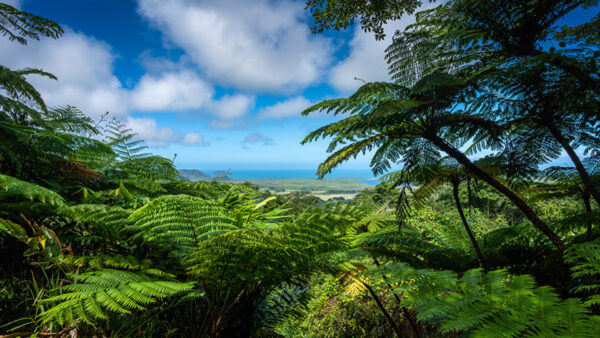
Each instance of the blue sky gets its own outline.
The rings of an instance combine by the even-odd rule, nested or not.
[[[38,67],[55,74],[59,81],[31,78],[50,106],[71,104],[95,118],[107,110],[145,139],[152,152],[171,158],[177,153],[175,163],[178,168],[222,169],[312,169],[325,158],[326,142],[321,142],[301,146],[300,141],[310,131],[330,121],[328,116],[301,117],[299,112],[320,100],[348,95],[361,84],[354,77],[372,81],[388,79],[383,51],[390,41],[376,42],[372,35],[353,27],[347,31],[313,35],[309,31],[309,17],[303,1],[235,0],[114,0],[92,1],[70,0],[10,0],[10,4],[59,22],[66,31],[60,40],[41,40],[22,47],[0,39],[0,63],[12,67]],[[360,157],[344,167],[350,169],[367,169],[369,157]],[[412,17],[386,25],[388,35],[412,22]],[[574,23],[592,13],[579,11],[569,20]]]

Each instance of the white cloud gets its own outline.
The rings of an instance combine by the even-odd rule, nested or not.
[[[218,118],[222,120],[227,120],[239,118],[246,116],[249,110],[254,104],[254,97],[251,97],[239,94],[234,95],[228,95],[224,96],[218,100],[214,101],[210,104],[208,108],[210,113]]]
[[[275,92],[287,92],[305,87],[317,81],[325,67],[330,63],[332,50],[330,41],[323,37],[311,35],[305,20],[306,13],[302,2],[258,0],[254,1],[235,0],[231,1],[153,0],[138,0],[140,14],[149,20],[162,31],[167,40],[184,49],[191,59],[211,78],[221,84],[247,90]]]
[[[199,144],[208,145],[208,142],[204,140],[203,136],[201,134],[194,132],[190,132],[186,134],[185,134],[181,140],[181,143],[186,144]]]
[[[128,117],[125,122],[126,127],[135,132],[140,139],[144,140],[148,146],[159,147],[172,143],[197,144],[205,146],[210,144],[206,141],[205,141],[202,135],[194,132],[190,132],[183,136],[178,132],[174,131],[169,127],[158,127],[156,121],[151,118],[140,118]]]
[[[127,93],[119,81],[113,74],[113,56],[109,46],[104,43],[79,33],[67,30],[61,38],[56,40],[44,38],[39,41],[30,41],[28,45],[19,45],[0,37],[0,63],[15,69],[31,67],[40,68],[57,76],[59,81],[37,76],[27,77],[30,81],[42,95],[47,105],[52,106],[70,104],[78,107],[91,116],[96,116],[109,110],[113,115],[122,116],[128,112],[128,106]]]
[[[226,96],[219,100],[213,98],[214,88],[197,73],[186,68],[187,64],[179,64],[160,59],[146,60],[153,65],[151,72],[144,75],[133,89],[126,89],[114,74],[113,62],[115,58],[109,45],[79,33],[67,29],[63,37],[56,40],[44,38],[39,41],[32,41],[27,45],[23,46],[0,37],[0,63],[14,69],[20,69],[29,67],[42,69],[55,75],[59,81],[32,75],[27,78],[40,93],[49,107],[69,104],[78,107],[87,114],[95,118],[107,111],[118,118],[125,119],[132,111],[186,111],[193,110],[197,113],[215,117],[214,125],[220,128],[229,128],[240,124],[235,119],[246,115],[254,103],[254,97],[239,95]],[[160,63],[166,67],[157,67]],[[166,137],[163,130],[162,139]]]
[[[246,135],[242,141],[242,146],[245,147],[245,145],[250,144],[259,144],[259,143],[265,146],[270,146],[275,144],[272,138],[268,137],[265,136],[259,133],[255,132],[256,133],[251,133],[247,135]]]
[[[300,116],[300,113],[307,108],[313,104],[309,100],[302,96],[294,97],[287,100],[279,102],[273,105],[262,108],[258,113],[258,119],[280,119],[290,117],[295,117]]]
[[[249,110],[255,105],[255,98],[252,96],[248,96],[240,94],[235,94],[233,95],[226,95],[217,100],[212,101],[207,107],[207,112],[216,118],[210,122],[210,126],[216,129],[223,129],[242,128],[246,127],[246,123],[242,120],[249,115]]]
[[[22,4],[22,1],[20,0],[3,0],[2,2],[6,4],[14,7],[18,9],[20,9]]]
[[[405,27],[415,22],[415,15],[407,15],[398,20],[384,25],[386,36],[385,40],[380,41],[376,41],[373,32],[363,32],[359,24],[355,28],[353,37],[349,44],[350,52],[347,58],[341,61],[330,70],[328,82],[336,89],[342,92],[350,92],[355,90],[364,83],[354,78],[358,78],[368,82],[381,81],[389,81],[390,77],[388,73],[388,65],[385,59],[385,50],[391,42],[394,34],[396,30],[404,30]],[[435,2],[426,2],[425,0],[419,10],[429,9],[439,5],[444,2],[439,0]]]
[[[132,93],[131,99],[133,108],[143,111],[155,111],[166,110],[177,111],[201,108],[209,102],[214,92],[212,86],[204,81],[197,75],[189,71],[181,71],[183,72],[161,74],[160,76],[144,75],[139,81]]]

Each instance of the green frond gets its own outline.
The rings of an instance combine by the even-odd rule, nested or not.
[[[138,134],[133,133],[131,129],[127,129],[126,126],[116,119],[114,117],[106,127],[106,137],[105,142],[111,146],[117,154],[120,161],[129,161],[146,157],[151,155],[147,153],[142,153],[147,147],[143,145],[143,140],[135,139]]]
[[[39,92],[26,80],[25,76],[34,74],[57,80],[55,76],[51,74],[38,69],[31,69],[27,68],[22,70],[12,70],[6,67],[0,65],[0,89],[4,90],[8,97],[26,103],[32,103],[44,111],[47,111],[46,106]],[[15,122],[23,122],[28,116],[15,116]],[[2,8],[3,4],[0,4],[0,18],[2,14]],[[0,34],[2,31],[2,26],[0,23]],[[29,110],[25,110],[25,112],[29,112]]]
[[[134,212],[129,218],[134,223],[130,230],[137,232],[135,236],[150,242],[154,242],[173,247],[174,251],[183,254],[189,253],[199,246],[201,242],[214,236],[237,228],[234,221],[223,207],[213,201],[209,201],[196,197],[185,195],[166,195],[157,198]]]
[[[81,204],[62,207],[58,210],[58,214],[74,219],[83,224],[95,235],[101,236],[106,240],[123,240],[126,229],[132,224],[128,218],[133,211],[114,206],[109,206],[101,204]]]
[[[414,307],[420,320],[439,326],[442,333],[449,334],[469,333],[476,337],[545,337],[550,336],[593,337],[598,327],[598,316],[591,316],[581,301],[575,298],[561,300],[553,289],[546,286],[536,287],[532,275],[509,276],[504,270],[489,272],[484,276],[479,269],[467,271],[460,280],[452,273],[446,271],[438,272],[427,270],[415,270],[404,264],[393,264],[384,267],[374,276],[388,275],[387,283],[393,283],[395,291],[403,296],[403,304]]]
[[[44,113],[45,127],[57,131],[85,136],[91,136],[99,134],[99,130],[94,124],[92,119],[84,114],[80,109],[69,105],[53,108]]]
[[[54,304],[51,308],[41,313],[38,318],[43,323],[56,322],[60,325],[68,324],[79,318],[91,324],[96,319],[107,319],[109,311],[121,314],[129,314],[133,311],[144,311],[149,304],[155,303],[161,299],[191,290],[194,286],[194,282],[184,283],[156,279],[142,272],[134,272],[103,268],[97,271],[87,272],[77,275],[72,273],[74,283],[52,291],[59,294],[40,301],[45,304]]]
[[[141,260],[133,256],[124,256],[119,254],[117,255],[103,255],[83,256],[79,257],[71,256],[65,257],[64,262],[78,266],[88,266],[99,270],[103,268],[113,268],[131,271],[138,271],[150,276],[164,278],[173,278],[176,276],[151,267],[151,261],[148,259]]]
[[[160,156],[147,156],[145,157],[136,158],[116,163],[116,170],[120,171],[135,179],[140,178],[146,180],[169,180],[177,178],[178,173],[171,160]]]
[[[54,206],[63,206],[65,202],[61,196],[55,192],[35,184],[23,181],[7,175],[0,174],[0,201],[6,202],[25,199],[36,202],[39,202],[43,204]]]
[[[360,153],[364,154],[367,152],[380,145],[389,134],[377,134],[346,146],[331,154],[324,162],[320,164],[317,173],[317,175],[321,178],[332,171],[336,167],[351,158],[356,158]]]
[[[5,233],[22,241],[26,240],[28,236],[24,228],[19,225],[9,220],[1,219],[0,217],[0,233]]]
[[[15,41],[21,44],[26,44],[28,39],[39,40],[41,35],[55,39],[60,37],[63,33],[62,28],[56,23],[50,20],[43,18],[34,15],[20,10],[7,4],[0,3],[0,35],[5,36],[11,41]]]

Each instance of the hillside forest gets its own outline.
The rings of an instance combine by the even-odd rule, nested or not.
[[[383,63],[388,63],[391,82],[366,83],[350,96],[321,102],[302,112],[306,115],[328,113],[335,118],[297,142],[327,141],[329,155],[315,171],[321,178],[356,156],[371,155],[371,169],[382,182],[342,202],[325,202],[305,193],[276,194],[253,185],[211,180],[192,182],[181,179],[172,159],[149,154],[142,140],[108,113],[95,120],[74,106],[49,107],[29,80],[35,77],[56,78],[42,69],[0,67],[0,336],[12,337],[598,337],[600,321],[600,15],[574,26],[561,26],[561,19],[574,11],[597,11],[598,0],[441,0],[438,7],[416,13],[416,22],[400,32],[384,31],[385,23],[419,11],[420,0],[307,0],[314,34],[358,26],[378,39],[394,34]],[[43,38],[60,39],[63,29],[53,21],[0,2],[0,36],[16,45]],[[561,155],[568,159],[562,167],[554,164]]]

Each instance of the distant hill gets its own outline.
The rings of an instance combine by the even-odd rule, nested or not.
[[[180,169],[179,172],[179,178],[194,182],[195,181],[204,181],[211,180],[214,178],[213,177],[199,170],[195,169]]]
[[[218,170],[213,172],[213,178],[218,178],[219,181],[226,181],[230,180],[229,174],[230,175],[231,175],[231,171],[229,170],[226,171],[222,170]]]
[[[179,172],[179,178],[194,182],[197,181],[207,181],[214,180],[223,181],[227,181],[231,180],[230,176],[230,172],[228,169],[227,171],[219,170],[212,173],[212,175],[207,174],[199,170],[195,169],[180,169]]]

